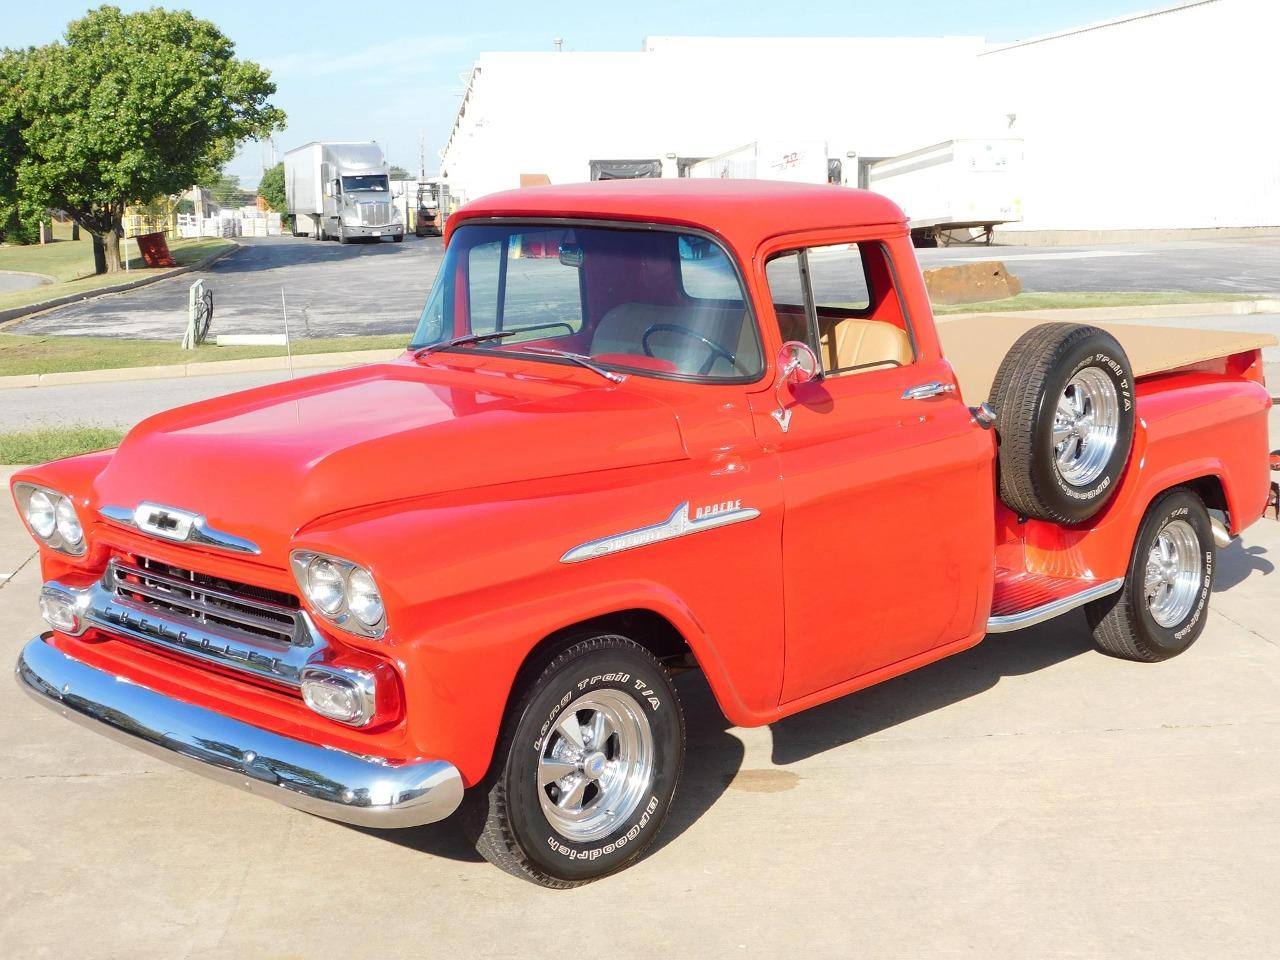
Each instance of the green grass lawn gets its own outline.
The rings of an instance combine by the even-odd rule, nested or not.
[[[128,273],[93,275],[92,242],[83,230],[80,240],[56,239],[59,232],[55,230],[55,242],[44,245],[0,245],[0,270],[43,274],[54,278],[54,283],[0,295],[0,309],[29,305],[71,294],[87,292],[148,276],[165,273],[163,268],[152,269],[144,266],[134,241],[128,240],[130,269]],[[232,245],[230,241],[218,238],[169,241],[169,249],[180,266],[196,262]]]
[[[0,433],[0,464],[12,465],[42,463],[47,461],[116,446],[123,437],[123,431],[109,428],[93,427],[65,427],[22,432]]]
[[[204,345],[194,350],[182,351],[176,341],[139,340],[74,336],[37,336],[0,333],[0,376],[204,362],[285,355],[284,347],[222,347]],[[292,352],[296,355],[349,351],[405,348],[410,337],[406,334],[307,339],[293,341]]]
[[[1090,292],[1024,292],[1014,297],[993,301],[946,305],[934,304],[933,311],[938,315],[961,313],[992,312],[1101,307],[1239,301],[1267,298],[1272,295],[1261,294],[1191,293],[1171,291]]]

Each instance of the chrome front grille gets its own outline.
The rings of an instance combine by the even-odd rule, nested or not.
[[[377,227],[390,225],[391,221],[392,204],[388,202],[359,203],[361,225]]]
[[[116,597],[155,612],[159,619],[180,623],[188,622],[194,627],[255,642],[268,641],[285,645],[293,645],[304,634],[298,600],[292,595],[172,566],[144,557],[134,557],[130,560],[116,559],[111,562],[106,583]]]

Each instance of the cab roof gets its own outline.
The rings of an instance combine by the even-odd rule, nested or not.
[[[654,222],[696,227],[724,237],[740,248],[750,248],[767,238],[792,231],[874,225],[905,225],[905,215],[893,202],[878,194],[840,186],[743,179],[656,178],[531,187],[491,194],[464,205],[450,220],[451,227],[471,218],[504,217],[557,217]]]

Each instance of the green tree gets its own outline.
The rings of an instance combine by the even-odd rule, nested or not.
[[[389,180],[410,180],[415,177],[405,169],[395,164],[389,166]]]
[[[287,201],[285,185],[284,166],[282,162],[265,171],[259,183],[257,192],[266,202],[270,209],[282,213],[287,210]]]
[[[0,103],[12,98],[0,111],[0,132],[9,112],[20,134],[14,188],[19,201],[33,207],[63,209],[94,237],[95,259],[99,273],[120,270],[119,231],[124,208],[130,201],[177,194],[192,184],[210,180],[233,155],[240,141],[261,137],[284,125],[285,114],[267,101],[276,89],[266,70],[252,62],[235,58],[235,45],[212,23],[186,12],[158,8],[126,14],[114,6],[101,6],[69,24],[63,41],[4,56],[17,82],[0,80]]]
[[[242,187],[238,176],[220,172],[207,181],[198,184],[208,190],[212,200],[220,206],[225,207],[238,207],[253,203],[254,194]]]

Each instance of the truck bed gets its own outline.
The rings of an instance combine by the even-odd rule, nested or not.
[[[1243,352],[1276,345],[1280,341],[1268,334],[1102,322],[1093,324],[1112,333],[1124,348],[1133,366],[1137,378]],[[951,318],[937,317],[937,327],[944,354],[955,370],[963,398],[971,405],[987,400],[998,367],[1012,345],[1024,332],[1046,321],[1025,316],[994,314]]]

